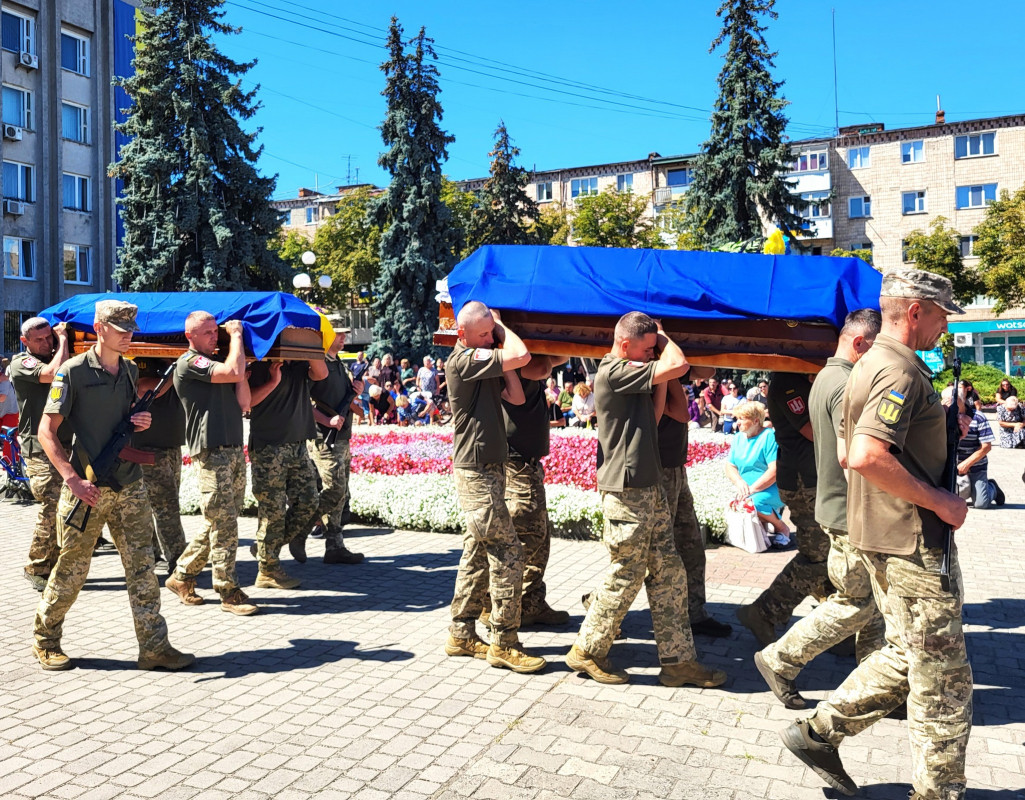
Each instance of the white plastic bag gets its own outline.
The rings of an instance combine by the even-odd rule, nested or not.
[[[753,504],[748,500],[743,501],[733,500],[726,509],[725,516],[727,525],[726,536],[728,543],[751,553],[759,553],[768,549],[770,543],[766,528],[758,516]]]

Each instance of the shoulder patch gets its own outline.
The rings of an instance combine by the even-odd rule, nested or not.
[[[803,414],[806,410],[806,405],[804,399],[801,397],[796,397],[787,401],[787,407],[795,414]]]
[[[899,421],[905,400],[905,395],[891,389],[881,400],[877,409],[877,415],[880,420],[886,424],[890,425],[894,425]]]
[[[200,355],[195,357],[192,361],[192,366],[198,369],[205,369],[210,366],[211,362],[206,356]]]
[[[32,369],[36,367],[39,363],[37,359],[31,356],[27,356],[22,360],[22,364],[24,368],[28,369]]]
[[[485,348],[478,348],[473,351],[473,355],[472,357],[474,361],[488,361],[492,356],[493,350]]]
[[[630,360],[626,362],[629,366],[640,368],[645,366],[645,362]]]
[[[51,385],[49,393],[49,399],[54,402],[61,402],[65,390],[65,386],[62,380],[55,380]]]

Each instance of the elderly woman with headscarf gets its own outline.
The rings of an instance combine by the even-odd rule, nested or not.
[[[1025,409],[1015,395],[1009,395],[1002,404],[997,407],[997,415],[1000,437],[1000,446],[1006,448],[1025,448]]]

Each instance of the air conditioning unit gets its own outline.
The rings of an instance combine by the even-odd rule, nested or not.
[[[6,139],[16,141],[21,141],[23,137],[23,129],[18,126],[10,124],[3,124],[3,138]]]
[[[34,54],[28,52],[22,51],[19,57],[19,66],[28,69],[38,69],[38,57]]]
[[[969,347],[973,346],[973,334],[969,332],[970,333],[954,333],[954,343],[956,347]]]
[[[4,212],[7,214],[15,215],[19,216],[24,214],[25,210],[25,203],[17,200],[6,200],[4,203]]]

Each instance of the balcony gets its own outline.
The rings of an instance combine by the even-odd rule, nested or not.
[[[831,218],[817,218],[815,219],[805,219],[801,229],[810,233],[810,239],[833,239],[833,222]]]
[[[338,326],[343,327],[349,327],[352,331],[347,335],[346,349],[352,349],[352,347],[363,347],[370,344],[373,340],[372,330],[373,326],[373,315],[370,308],[343,308],[338,311]]]

